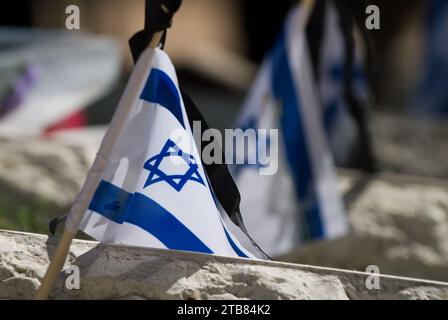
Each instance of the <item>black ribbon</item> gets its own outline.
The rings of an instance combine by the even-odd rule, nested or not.
[[[49,228],[51,237],[52,236],[54,236],[56,232],[56,230],[59,224],[65,222],[66,218],[67,218],[68,214],[64,214],[64,215],[59,216],[53,219],[49,222]]]
[[[207,164],[202,162],[204,168],[206,172],[213,190],[217,199],[232,222],[240,228],[251,242],[254,247],[259,251],[259,253],[264,259],[271,260],[271,259],[258,245],[251,237],[248,232],[243,221],[240,211],[240,205],[241,197],[238,188],[233,179],[225,163],[215,163]],[[209,127],[206,121],[193,101],[186,92],[180,89],[185,108],[191,128],[194,121],[200,121],[201,125],[201,136]],[[199,150],[201,155],[204,146],[201,141],[196,141]],[[225,159],[223,152],[221,149],[222,159]]]
[[[163,31],[163,35],[161,40],[162,48],[166,38],[166,30],[172,26],[172,18],[179,8],[182,0],[146,0],[145,11],[145,24],[144,29],[133,35],[129,41],[129,43],[134,62],[136,62],[141,54],[149,44],[155,33]]]

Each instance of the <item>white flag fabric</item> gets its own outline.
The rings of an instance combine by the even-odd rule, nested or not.
[[[190,251],[236,257],[254,257],[238,241],[226,225],[202,164],[193,137],[178,84],[174,68],[168,56],[160,49],[147,48],[141,55],[135,67],[101,147],[83,188],[73,206],[65,226],[74,233],[78,228],[101,242]]]
[[[310,12],[308,6],[301,6],[293,10],[287,18],[285,29],[273,50],[264,62],[246,101],[241,115],[238,121],[242,129],[279,128],[279,145],[274,147],[276,141],[267,137],[271,150],[278,148],[278,172],[274,175],[260,175],[258,168],[263,166],[257,156],[257,164],[235,165],[233,173],[241,194],[241,210],[248,231],[264,251],[273,256],[285,253],[310,239],[327,239],[345,234],[347,226],[345,213],[337,187],[337,181],[332,156],[324,130],[323,117],[308,50],[305,29]]]

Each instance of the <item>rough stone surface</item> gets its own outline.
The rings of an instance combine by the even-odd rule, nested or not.
[[[48,200],[61,207],[65,207],[72,202],[74,197],[79,190],[92,163],[96,150],[88,145],[83,145],[75,143],[62,143],[58,140],[48,139],[34,139],[14,140],[0,137],[0,189],[4,190],[30,198],[35,197]]]
[[[448,299],[448,283],[435,282],[386,276],[380,276],[380,289],[366,290],[366,281],[369,274],[358,272],[275,262],[255,261],[181,252],[132,247],[100,245],[92,241],[74,240],[65,268],[71,265],[79,266],[81,273],[80,290],[68,290],[64,285],[68,275],[62,272],[52,298],[61,299],[238,299]],[[48,264],[48,256],[54,251],[55,241],[42,235],[0,231],[0,299],[29,299],[33,297]]]
[[[349,219],[351,230],[347,236],[331,241],[315,243],[298,249],[294,252],[279,259],[286,261],[349,269],[360,270],[364,271],[368,265],[377,265],[383,273],[415,277],[420,277],[448,281],[448,182],[431,179],[414,178],[397,175],[382,174],[371,177],[345,172],[341,176],[341,184],[349,214]]]
[[[448,119],[413,118],[409,116],[380,113],[375,113],[371,120],[371,131],[375,152],[379,165],[381,171],[423,176],[429,176],[448,179]]]
[[[24,139],[0,137],[0,228],[38,232],[46,232],[48,223],[51,218],[64,213],[69,209],[85,178],[86,174],[90,167],[99,144],[97,140],[82,134],[72,134],[66,133],[62,139],[50,138],[43,139],[31,138]]]

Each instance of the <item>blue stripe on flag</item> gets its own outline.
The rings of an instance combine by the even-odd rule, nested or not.
[[[285,34],[283,34],[273,50],[272,59],[272,88],[274,96],[281,101],[283,108],[283,113],[281,119],[281,124],[286,147],[286,151],[297,193],[301,203],[311,238],[322,238],[324,235],[324,228],[320,213],[320,208],[315,188],[311,162],[307,142],[300,112],[302,108],[299,101],[294,84],[293,76],[292,76],[285,45]]]
[[[154,236],[165,245],[169,249],[209,253],[213,253],[209,248],[172,214],[153,200],[139,193],[132,194],[106,181],[101,181],[95,193],[89,206],[90,210],[94,211],[115,222],[121,224],[125,222],[136,225]]]
[[[165,108],[169,110],[184,128],[185,128],[179,93],[179,92],[175,84],[167,74],[161,70],[157,69],[152,69],[148,79],[141,94],[140,99],[147,101],[151,103],[156,103]]]
[[[235,244],[233,240],[228,233],[224,225],[224,222],[221,220],[222,225],[229,243],[233,249],[236,254],[240,257],[247,258],[249,258],[245,253],[241,251],[237,245]],[[211,189],[213,188],[208,188],[211,194],[213,200],[215,204],[217,210],[219,211],[218,207],[218,203],[219,203],[213,190]],[[207,178],[208,185],[210,185],[210,181],[208,177],[209,176],[206,176]]]
[[[224,226],[223,227],[224,231],[227,238],[231,246],[235,252],[239,257],[245,258],[249,258],[244,252],[240,250],[240,249],[235,243],[231,237],[228,233]]]

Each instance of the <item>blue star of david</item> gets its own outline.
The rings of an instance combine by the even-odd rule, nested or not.
[[[177,191],[180,192],[188,181],[194,181],[206,186],[198,170],[198,165],[194,157],[191,155],[182,151],[172,140],[168,139],[160,153],[147,160],[144,165],[144,169],[149,170],[149,175],[144,185],[144,189],[150,185],[163,181],[167,183]],[[159,169],[160,165],[165,158],[170,158],[172,157],[180,157],[189,167],[185,174],[178,174],[170,175]]]

